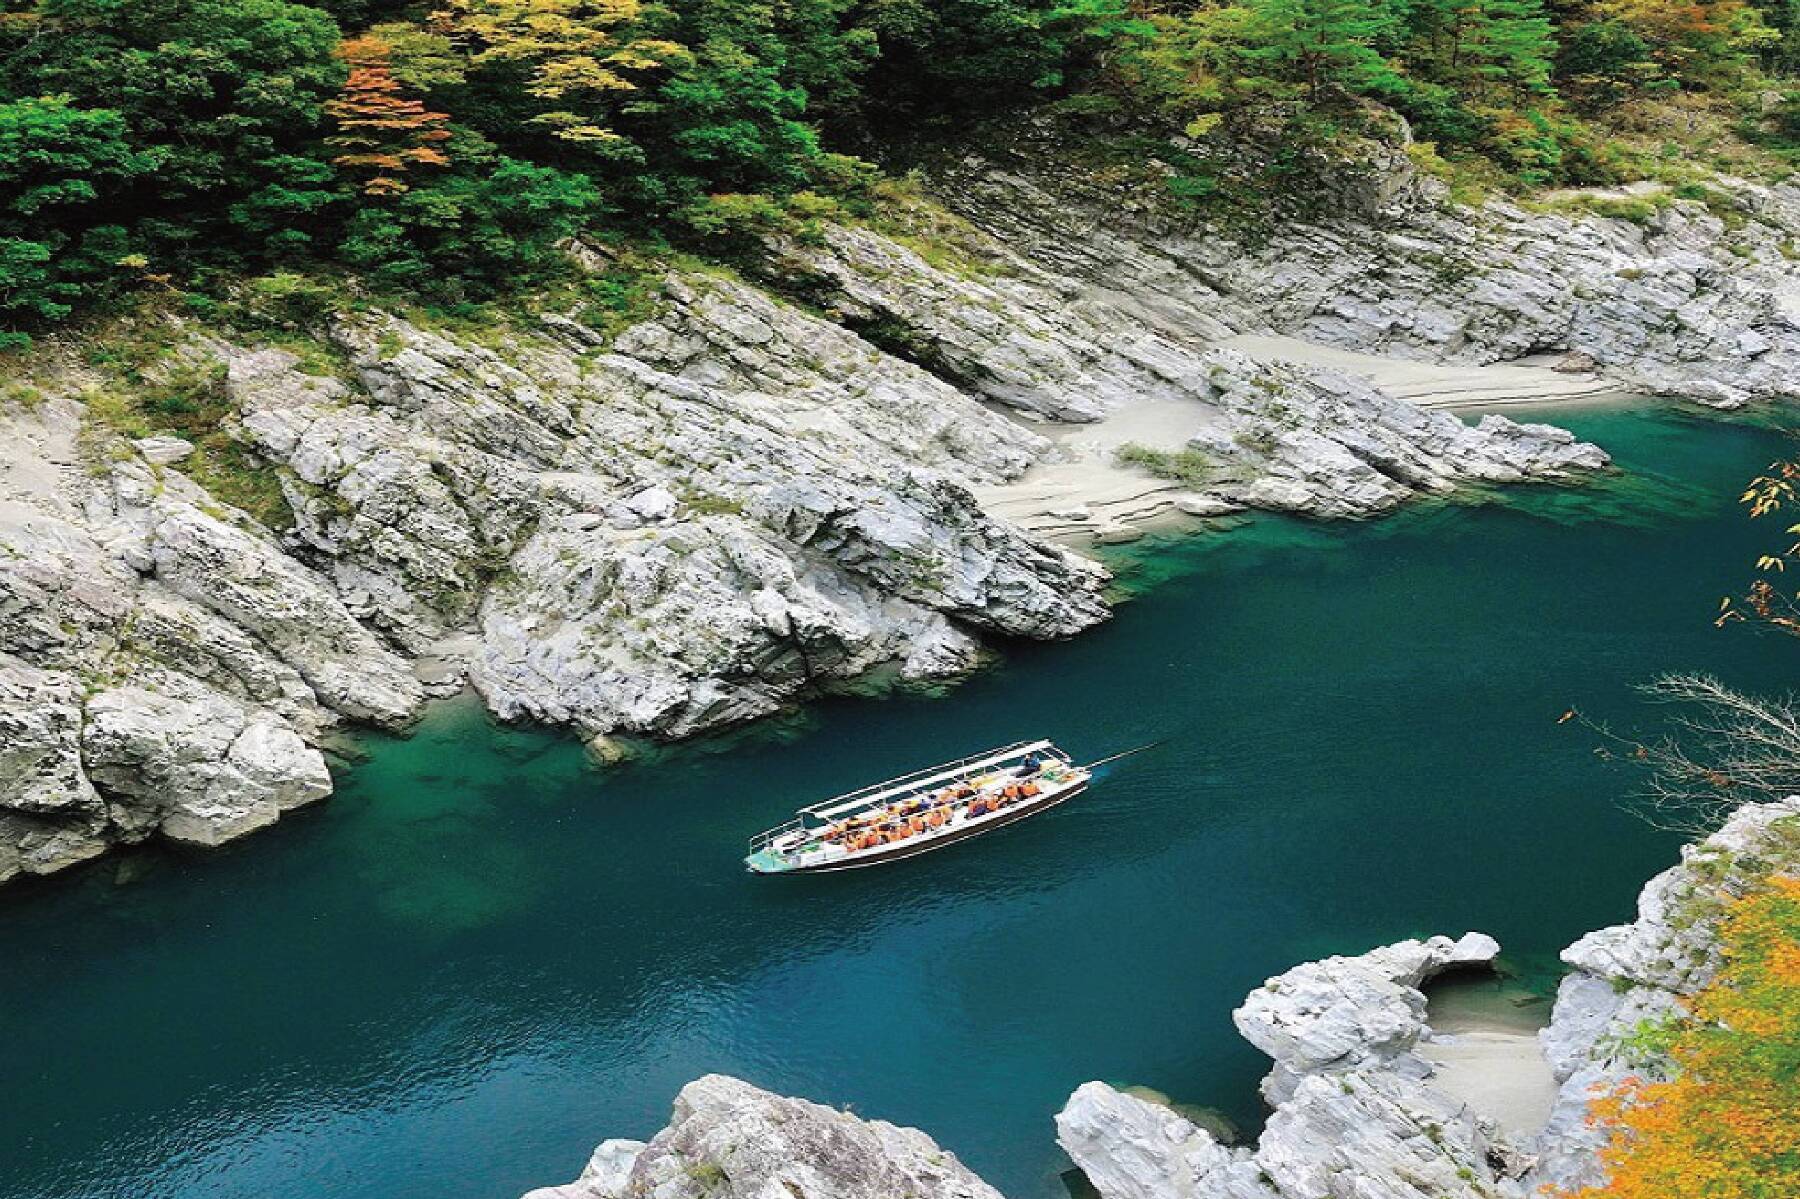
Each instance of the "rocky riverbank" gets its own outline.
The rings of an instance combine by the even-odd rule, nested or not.
[[[1232,1016],[1240,1032],[1274,1061],[1261,1090],[1273,1110],[1256,1146],[1230,1146],[1173,1107],[1095,1081],[1082,1085],[1055,1119],[1057,1139],[1103,1199],[1406,1199],[1423,1194],[1448,1199],[1527,1199],[1549,1186],[1578,1186],[1599,1178],[1596,1153],[1604,1133],[1586,1124],[1588,1100],[1630,1073],[1653,1075],[1666,1067],[1638,1034],[1706,984],[1719,966],[1713,931],[1724,904],[1773,872],[1800,869],[1800,797],[1745,808],[1643,889],[1636,921],[1590,933],[1563,952],[1569,967],[1540,1046],[1561,1087],[1552,1115],[1542,1129],[1508,1129],[1440,1077],[1433,1052],[1455,1038],[1432,1029],[1424,986],[1449,971],[1490,968],[1501,947],[1483,934],[1405,941],[1358,955],[1307,963],[1267,981]],[[772,1195],[915,1196],[919,1199],[988,1199],[997,1194],[924,1134],[769,1093],[733,1079],[711,1076],[683,1088],[670,1125],[648,1142],[603,1142],[577,1182],[534,1191],[525,1199],[637,1199],[704,1195],[750,1199]]]
[[[1321,1196],[1404,1196],[1422,1192],[1457,1199],[1536,1196],[1546,1187],[1578,1187],[1603,1179],[1596,1154],[1606,1133],[1587,1122],[1589,1100],[1631,1074],[1654,1075],[1668,1067],[1638,1033],[1675,1013],[1680,1000],[1702,988],[1718,969],[1715,921],[1730,897],[1743,894],[1772,872],[1800,868],[1800,797],[1742,808],[1720,831],[1683,851],[1682,862],[1645,885],[1634,922],[1590,933],[1562,952],[1570,971],[1560,986],[1550,1025],[1540,1034],[1541,1050],[1561,1089],[1544,1127],[1513,1131],[1444,1084],[1423,1046],[1435,1039],[1420,984],[1451,965],[1491,957],[1499,947],[1476,933],[1461,941],[1404,942],[1355,957],[1312,962],[1271,980],[1233,1014],[1240,1032],[1276,1061],[1262,1088],[1273,1112],[1255,1148],[1228,1148],[1178,1114],[1094,1082],[1080,1088],[1057,1119],[1060,1142],[1106,1199],[1172,1199],[1177,1196],[1219,1196],[1234,1199],[1314,1199]]]
[[[976,664],[982,636],[1065,637],[1106,618],[1106,570],[1055,539],[1122,540],[1162,510],[1207,515],[1251,507],[1326,517],[1360,517],[1467,482],[1571,481],[1606,465],[1605,453],[1553,428],[1489,416],[1472,425],[1421,405],[1434,383],[1319,354],[1317,344],[1471,367],[1546,352],[1579,369],[1446,389],[1494,398],[1539,376],[1576,395],[1612,382],[1726,404],[1791,393],[1797,341],[1780,247],[1800,228],[1800,193],[1745,187],[1738,221],[1677,201],[1649,227],[1579,215],[1450,209],[1398,166],[1381,210],[1290,230],[1258,249],[1128,203],[1102,215],[1093,181],[1018,153],[955,163],[935,175],[934,238],[839,225],[775,247],[760,282],[688,268],[668,271],[653,311],[621,331],[596,327],[575,307],[490,330],[435,326],[366,304],[323,317],[310,350],[173,315],[150,315],[164,351],[124,376],[104,369],[108,346],[52,345],[0,408],[0,877],[51,872],[152,834],[210,846],[330,793],[325,738],[341,722],[404,728],[429,696],[472,684],[499,717],[565,724],[608,756],[621,736],[677,737],[768,714],[820,687],[889,665],[911,679],[953,676]],[[200,406],[221,415],[201,447],[157,423]],[[224,461],[261,490],[255,516],[216,491]]]

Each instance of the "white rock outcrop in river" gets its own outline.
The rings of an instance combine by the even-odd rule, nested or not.
[[[1421,984],[1448,969],[1490,964],[1500,947],[1484,934],[1472,933],[1455,942],[1447,937],[1402,942],[1353,957],[1335,957],[1303,965],[1264,983],[1232,1016],[1240,1031],[1276,1062],[1262,1086],[1274,1109],[1255,1148],[1228,1147],[1177,1112],[1094,1081],[1078,1089],[1056,1119],[1059,1142],[1105,1199],[1412,1199],[1422,1194],[1451,1199],[1488,1199],[1521,1164],[1494,1139],[1494,1126],[1462,1102],[1430,1086],[1431,1064],[1412,1050],[1429,1032]]]
[[[1000,1195],[922,1132],[852,1115],[804,1100],[781,1097],[724,1075],[708,1075],[685,1086],[675,1101],[670,1124],[648,1142],[604,1141],[575,1183],[533,1190],[524,1199],[954,1199],[1001,1199]]]
[[[1425,995],[1417,988],[1446,969],[1490,965],[1499,952],[1499,944],[1485,934],[1471,933],[1456,942],[1446,937],[1401,942],[1352,957],[1337,956],[1302,965],[1264,983],[1232,1015],[1239,1032],[1276,1063],[1261,1087],[1265,1099],[1274,1107],[1287,1100],[1304,1077],[1376,1069],[1399,1071],[1416,1078],[1430,1074],[1429,1064],[1411,1052],[1427,1031]]]

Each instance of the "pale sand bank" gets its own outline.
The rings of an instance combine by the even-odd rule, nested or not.
[[[1448,982],[1430,990],[1430,1019],[1433,1037],[1419,1045],[1419,1052],[1437,1067],[1433,1085],[1490,1118],[1515,1140],[1524,1140],[1537,1134],[1547,1121],[1557,1094],[1557,1083],[1539,1045],[1536,1032],[1549,1013],[1548,1002],[1520,1003],[1533,997],[1501,982],[1485,979],[1466,983]]]
[[[1617,389],[1595,374],[1559,372],[1547,364],[1444,365],[1375,355],[1315,344],[1293,337],[1246,334],[1216,343],[1222,348],[1234,349],[1259,362],[1282,361],[1337,370],[1363,377],[1390,394],[1428,408],[1487,408],[1523,404],[1539,404],[1604,395]]]
[[[1174,512],[1177,501],[1195,496],[1181,484],[1117,462],[1115,454],[1122,445],[1136,444],[1169,451],[1179,450],[1217,414],[1204,404],[1183,400],[1146,400],[1112,411],[1103,420],[1081,425],[1032,426],[1057,443],[1063,460],[1035,466],[1010,483],[973,489],[979,503],[991,513],[1048,536],[1084,541],[1109,525],[1137,525]],[[1089,512],[1087,518],[1072,518],[1070,512]]]
[[[1538,1046],[1536,1035],[1504,1030],[1456,1033],[1423,1044],[1419,1051],[1437,1067],[1434,1086],[1496,1121],[1503,1132],[1520,1141],[1536,1135],[1545,1125],[1557,1094],[1557,1084]]]
[[[1115,409],[1099,421],[1080,425],[1031,425],[1057,442],[1063,460],[1036,466],[1011,483],[974,489],[977,499],[987,511],[1042,535],[1074,544],[1128,538],[1132,529],[1187,516],[1215,514],[1222,506],[1202,500],[1183,485],[1116,462],[1115,452],[1126,443],[1177,452],[1215,416],[1206,404],[1181,400],[1147,400]],[[1274,335],[1241,335],[1217,343],[1259,361],[1282,361],[1329,368],[1361,376],[1394,395],[1426,407],[1479,409],[1527,405],[1542,406],[1617,395],[1616,389],[1594,375],[1561,373],[1542,365],[1445,366],[1359,353]]]

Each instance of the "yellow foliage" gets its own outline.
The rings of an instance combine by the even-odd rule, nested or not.
[[[1695,1000],[1673,1033],[1669,1054],[1677,1073],[1669,1082],[1632,1078],[1591,1104],[1592,1120],[1612,1130],[1601,1156],[1610,1176],[1605,1184],[1562,1194],[1561,1199],[1770,1199],[1800,1195],[1800,992],[1800,878],[1777,877],[1728,909],[1718,930],[1723,960],[1719,975]]]
[[[556,137],[577,142],[619,141],[605,123],[611,97],[638,89],[632,76],[663,66],[688,54],[684,47],[665,40],[633,36],[641,12],[638,0],[447,0],[448,7],[433,14],[434,25],[460,42],[474,44],[470,60],[475,65],[503,62],[519,63],[529,69],[525,91],[536,98],[558,102],[558,109],[539,114],[534,120],[551,127]]]

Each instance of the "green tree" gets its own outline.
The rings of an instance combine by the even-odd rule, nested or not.
[[[66,316],[85,287],[98,289],[135,276],[140,266],[114,224],[100,237],[90,236],[96,224],[111,219],[104,201],[158,168],[162,156],[132,148],[124,120],[117,111],[76,107],[67,96],[27,98],[0,105],[0,312],[14,336],[2,340],[18,344],[22,326],[50,322]]]
[[[416,292],[445,302],[492,298],[564,268],[567,261],[556,243],[579,231],[599,206],[599,189],[585,176],[507,157],[478,134],[458,129],[446,146],[452,167],[402,192],[358,208],[350,219],[338,253],[379,287]]]
[[[922,110],[936,113],[1013,102],[1064,86],[1072,74],[1119,35],[1143,27],[1130,17],[1125,0],[865,0],[852,11],[853,24],[874,34],[881,54],[871,73],[868,90],[879,101],[871,118],[889,123],[903,122]]]
[[[686,0],[657,31],[662,37],[690,48],[661,81],[628,106],[620,124],[638,144],[655,148],[645,165],[618,182],[634,204],[665,212],[679,210],[708,193],[791,193],[807,186],[823,153],[816,130],[806,121],[808,92],[794,76],[789,45],[777,20],[777,5],[767,0]]]
[[[1331,85],[1353,93],[1366,93],[1397,86],[1399,77],[1378,47],[1393,41],[1400,27],[1396,12],[1383,0],[1248,0],[1251,13],[1249,58],[1272,66],[1303,86],[1309,101],[1318,102],[1323,89]]]
[[[1591,110],[1613,107],[1638,94],[1659,91],[1671,85],[1656,60],[1651,44],[1629,25],[1620,20],[1610,19],[1585,22],[1564,34],[1554,68],[1559,88],[1578,106]]]
[[[1457,55],[1458,64],[1473,79],[1477,95],[1485,93],[1490,85],[1502,84],[1517,97],[1547,90],[1556,47],[1552,24],[1540,0],[1467,0]]]
[[[181,259],[218,258],[231,251],[257,254],[307,244],[320,229],[312,221],[333,198],[309,163],[319,158],[322,105],[344,80],[344,67],[333,55],[340,36],[334,23],[320,10],[284,0],[41,0],[29,22],[0,24],[0,95],[66,95],[76,107],[117,112],[130,152],[155,158],[155,170],[104,192],[106,224],[128,227],[155,270],[168,270]],[[291,216],[275,247],[259,242],[274,234],[267,216],[274,211]],[[79,238],[78,216],[65,214],[59,231]]]

